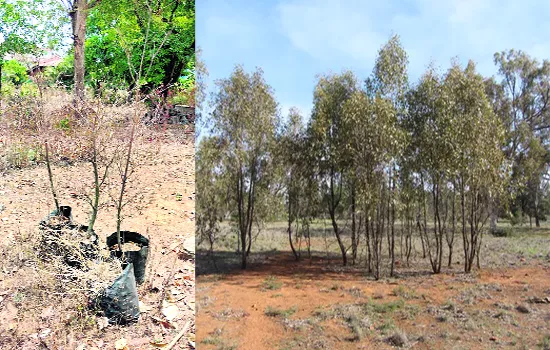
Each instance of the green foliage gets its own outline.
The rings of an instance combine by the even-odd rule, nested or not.
[[[28,80],[27,68],[22,64],[15,60],[9,60],[4,62],[2,69],[2,79],[6,82],[10,82],[15,85],[19,86]]]
[[[25,97],[38,97],[39,95],[39,91],[38,86],[34,83],[30,82],[28,83],[22,84],[19,91],[20,96]]]
[[[56,67],[47,67],[44,72],[45,82],[48,85],[60,85],[65,87],[71,90],[74,83],[74,54],[71,50]]]
[[[70,131],[70,123],[69,119],[65,118],[63,119],[61,119],[55,127],[66,132]]]
[[[97,89],[100,84],[110,87],[115,86],[139,87],[147,85],[151,87],[176,83],[182,73],[194,59],[195,17],[194,1],[179,2],[163,1],[153,4],[148,1],[138,2],[126,0],[114,2],[103,2],[91,11],[88,20],[86,48],[87,81]]]
[[[222,184],[223,192],[219,192],[228,208],[237,219],[235,224],[240,236],[244,268],[246,265],[247,251],[251,245],[252,227],[262,222],[269,213],[270,206],[269,199],[272,195],[269,185],[272,174],[273,158],[272,154],[277,124],[277,106],[271,87],[265,82],[262,71],[258,70],[251,74],[244,71],[242,67],[237,66],[229,78],[217,82],[218,90],[213,96],[213,109],[211,121],[211,136],[201,142],[216,144],[205,149],[217,148],[215,157],[207,156],[197,158],[197,168],[205,170],[211,181]]]

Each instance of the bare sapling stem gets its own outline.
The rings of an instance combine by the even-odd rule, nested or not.
[[[59,204],[57,197],[53,180],[53,177],[50,163],[48,142],[46,140],[45,145],[45,152],[46,162],[49,178],[52,193],[56,209],[58,215],[60,215],[60,211]]]
[[[135,123],[132,123],[128,148],[127,154],[125,160],[126,161],[124,171],[121,175],[121,189],[117,206],[117,240],[119,251],[122,251],[122,245],[121,238],[120,229],[122,218],[121,214],[123,205],[123,197],[126,189],[126,185],[127,181],[130,162],[131,158],[131,154],[134,137],[135,127]]]

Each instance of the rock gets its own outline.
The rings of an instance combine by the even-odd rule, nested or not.
[[[517,311],[521,313],[525,313],[526,314],[531,312],[531,310],[530,309],[523,305],[518,305],[516,308]]]
[[[391,336],[387,339],[388,343],[389,343],[394,346],[398,347],[402,347],[406,346],[408,342],[408,338],[407,337],[404,333],[400,332],[396,332]]]

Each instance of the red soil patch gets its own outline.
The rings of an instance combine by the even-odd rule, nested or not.
[[[530,296],[550,296],[550,266],[546,261],[515,269],[502,269],[484,270],[477,274],[449,273],[434,275],[427,273],[415,273],[395,280],[375,281],[366,277],[361,269],[339,268],[338,262],[318,259],[295,262],[290,255],[282,254],[267,259],[265,263],[253,266],[248,271],[240,271],[225,275],[198,276],[197,341],[201,349],[230,348],[246,349],[309,348],[350,349],[392,348],[384,340],[398,328],[408,335],[408,346],[420,349],[449,348],[458,343],[463,348],[475,348],[516,347],[524,344],[530,347],[536,346],[549,331],[550,319],[550,304],[530,304],[525,301]],[[372,304],[381,308],[392,303],[400,305],[396,311],[379,310],[369,315],[371,323],[360,340],[352,340],[354,333],[346,320],[336,317],[322,320],[315,315],[316,310],[329,310],[336,306]],[[309,319],[314,325],[303,332],[284,325],[284,316],[268,317],[266,309],[290,310],[294,307],[296,312],[286,318],[293,321]],[[526,305],[531,313],[521,313],[514,308],[519,304]],[[384,322],[389,320],[391,324],[384,333]],[[311,331],[316,327],[322,327],[320,332]]]

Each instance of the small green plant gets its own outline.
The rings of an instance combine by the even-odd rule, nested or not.
[[[265,290],[277,290],[281,288],[282,286],[282,282],[278,280],[275,276],[268,276],[270,277],[266,278],[262,284],[262,289]]]
[[[550,333],[549,335],[545,335],[542,340],[540,344],[539,344],[542,350],[550,350]]]
[[[205,338],[201,341],[202,344],[213,345],[218,345],[221,343],[221,339],[219,337],[215,336],[216,337],[209,336]]]
[[[408,300],[409,299],[413,299],[417,298],[415,291],[401,285],[395,288],[394,287],[393,293],[395,296],[403,298]]]
[[[16,304],[21,304],[23,301],[25,297],[25,295],[24,294],[20,292],[16,292],[13,296],[13,302]]]
[[[297,309],[298,308],[294,307],[287,309],[279,309],[268,306],[265,311],[264,313],[266,316],[273,317],[282,317],[287,318],[294,314],[297,310]]]
[[[405,303],[403,299],[398,299],[398,300],[385,303],[370,303],[364,305],[367,309],[367,310],[371,311],[375,313],[381,314],[393,312],[404,307]]]
[[[65,119],[62,119],[54,126],[58,129],[66,132],[70,131],[71,127],[70,128],[70,123],[68,118],[63,118]]]

